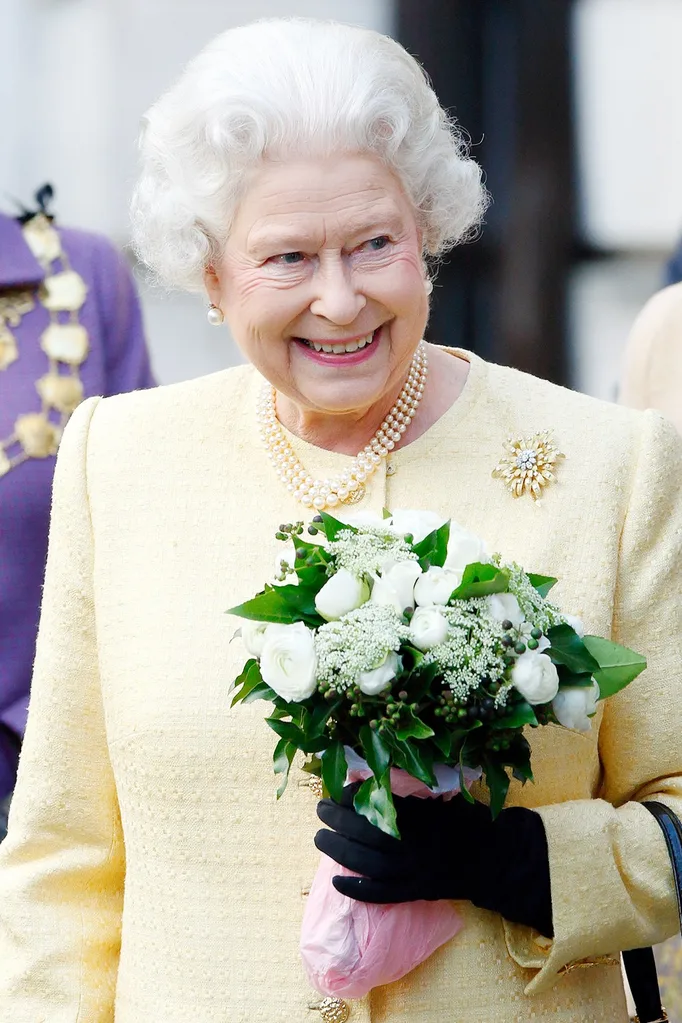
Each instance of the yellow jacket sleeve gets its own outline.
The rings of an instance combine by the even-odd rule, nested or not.
[[[47,571],[28,722],[7,838],[0,847],[0,1022],[11,1023],[109,1023],[114,1019],[114,997],[120,940],[124,862],[122,837],[115,788],[108,757],[99,681],[93,590],[93,548],[87,489],[87,441],[89,426],[99,400],[94,397],[78,408],[65,433],[56,469]]]
[[[539,808],[548,838],[555,941],[545,944],[527,928],[505,924],[509,951],[519,965],[539,970],[527,988],[529,994],[547,987],[561,970],[577,962],[607,957],[621,950],[661,942],[679,929],[673,875],[661,829],[640,802],[647,799],[660,799],[682,817],[682,736],[679,731],[679,703],[682,686],[682,599],[682,444],[673,427],[655,412],[643,414],[640,444],[626,519],[621,536],[618,580],[614,600],[613,639],[647,656],[648,668],[633,684],[605,702],[599,740],[603,772],[601,790],[593,800],[573,801]]]

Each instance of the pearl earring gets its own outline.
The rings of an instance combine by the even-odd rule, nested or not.
[[[426,279],[424,284],[427,295],[431,294],[433,290],[433,284],[432,280],[428,279]]]
[[[214,304],[211,304],[207,312],[207,318],[209,323],[213,326],[220,326],[224,321],[224,315],[221,309]]]

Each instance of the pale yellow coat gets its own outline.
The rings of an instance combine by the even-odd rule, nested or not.
[[[150,392],[87,401],[74,416],[60,451],[46,587],[28,729],[7,839],[0,848],[0,1022],[9,1023],[322,1023],[297,955],[306,890],[317,866],[315,799],[297,767],[284,798],[276,804],[271,764],[274,736],[262,721],[267,704],[229,709],[228,686],[246,656],[225,609],[252,595],[271,574],[277,549],[274,529],[301,512],[277,479],[259,441],[254,411],[260,379],[247,367]],[[404,980],[351,1004],[350,1023],[625,1023],[627,1015],[615,950],[660,941],[677,927],[672,876],[659,826],[636,801],[659,797],[682,812],[681,682],[682,450],[674,430],[659,417],[604,404],[469,356],[472,368],[462,397],[425,435],[392,455],[374,479],[364,507],[428,507],[485,536],[490,548],[534,571],[558,576],[557,599],[596,633],[609,634],[648,655],[650,668],[610,703],[587,735],[550,726],[530,732],[537,783],[511,789],[511,802],[539,808],[548,834],[556,939],[549,944],[529,930],[462,902],[463,932]],[[513,497],[491,474],[508,435],[519,437],[549,429],[566,456],[542,502]],[[328,475],[350,460],[291,439],[314,475]],[[565,970],[584,959],[597,964]]]
[[[664,289],[651,298],[637,318],[631,332],[626,349],[620,399],[623,404],[638,409],[657,409],[673,422],[682,434],[682,283]]]

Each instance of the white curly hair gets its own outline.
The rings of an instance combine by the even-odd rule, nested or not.
[[[262,160],[323,156],[342,152],[375,154],[396,174],[411,201],[423,235],[425,260],[439,255],[473,234],[488,205],[479,165],[469,158],[467,142],[461,130],[442,108],[421,66],[397,41],[374,31],[338,23],[304,19],[267,19],[232,29],[216,37],[188,66],[175,84],[145,114],[140,142],[142,168],[132,202],[133,238],[137,253],[162,282],[174,287],[202,290],[204,268],[220,258],[238,203],[248,185],[249,172]]]

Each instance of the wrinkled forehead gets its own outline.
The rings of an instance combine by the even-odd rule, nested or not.
[[[344,246],[376,232],[402,236],[416,227],[413,208],[400,182],[390,169],[372,156],[343,156],[336,160],[314,159],[263,163],[251,176],[233,223],[230,238],[233,244],[254,251],[276,247],[302,247],[304,243]]]

